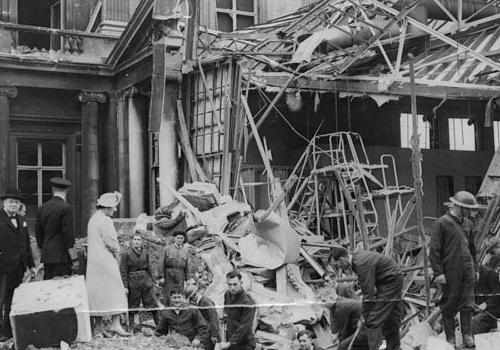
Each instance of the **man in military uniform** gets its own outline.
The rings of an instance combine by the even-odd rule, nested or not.
[[[41,261],[44,265],[44,281],[58,276],[72,275],[72,258],[69,251],[74,247],[75,237],[73,229],[73,218],[71,206],[67,202],[67,195],[71,182],[63,178],[55,177],[50,179],[53,196],[50,200],[46,202],[37,210],[35,232],[38,246],[41,251]]]
[[[403,278],[399,268],[393,260],[386,256],[376,252],[360,250],[350,254],[345,248],[333,248],[330,257],[330,263],[340,268],[346,268],[350,266],[358,276],[363,298],[362,310],[363,320],[369,348],[371,350],[378,350],[382,342],[382,338],[386,338],[386,350],[400,350],[400,327],[403,308],[402,303],[402,296]]]
[[[128,307],[133,310],[130,312],[132,321],[131,328],[133,331],[134,327],[133,315],[137,312],[133,309],[139,309],[142,300],[143,307],[147,309],[154,309],[158,307],[154,294],[154,283],[155,279],[154,272],[149,253],[145,247],[143,247],[142,238],[139,234],[135,234],[132,239],[131,246],[122,253],[120,259],[120,272],[127,295],[128,299]],[[158,324],[158,311],[152,310],[152,315],[156,325]]]
[[[188,249],[184,246],[185,238],[185,233],[181,231],[177,231],[173,233],[174,240],[174,244],[166,246],[161,256],[158,269],[159,277],[159,283],[163,285],[164,304],[170,305],[170,294],[173,289],[183,290],[185,281],[186,281],[188,272]]]
[[[468,348],[474,347],[474,341],[472,335],[472,314],[474,307],[474,288],[477,268],[476,257],[476,252],[473,235],[473,226],[468,217],[471,211],[478,207],[475,197],[471,193],[464,191],[458,191],[450,200],[453,206],[447,213],[439,218],[432,229],[429,250],[429,260],[434,273],[434,282],[442,285],[443,294],[439,304],[443,317],[443,325],[447,340],[450,344],[455,345],[455,331],[454,318],[456,313],[460,311],[460,321],[463,340],[463,345]]]
[[[10,189],[4,194],[0,198],[3,202],[3,207],[0,211],[0,315],[3,308],[3,336],[0,336],[0,341],[4,341],[12,337],[12,331],[9,318],[14,290],[21,284],[25,271],[29,268],[30,272],[34,275],[34,263],[28,231],[28,226],[25,219],[17,214],[21,201],[24,199],[17,189]]]

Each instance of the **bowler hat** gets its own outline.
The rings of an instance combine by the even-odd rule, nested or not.
[[[97,201],[97,205],[103,207],[114,207],[118,205],[121,199],[121,195],[119,192],[115,191],[116,192],[110,192],[102,194]]]
[[[62,189],[70,187],[72,184],[70,181],[65,178],[59,177],[53,177],[49,180],[52,186],[58,188],[62,188]]]
[[[21,201],[24,201],[25,199],[24,197],[18,189],[14,188],[10,188],[8,189],[7,189],[6,193],[0,196],[1,201],[2,200],[5,200],[6,198],[17,199]]]

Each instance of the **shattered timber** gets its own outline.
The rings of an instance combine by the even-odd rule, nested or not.
[[[237,18],[274,9],[272,1],[250,1],[253,11],[220,10],[220,1],[141,0],[123,19],[113,12],[114,1],[89,1],[86,27],[45,28],[14,20],[15,0],[1,1],[0,44],[0,164],[0,190],[18,184],[22,192],[31,193],[27,216],[43,200],[42,171],[54,171],[74,177],[76,185],[70,201],[75,205],[81,252],[85,250],[86,226],[99,192],[118,190],[125,196],[116,224],[124,248],[135,231],[140,232],[156,262],[175,228],[185,229],[190,252],[190,274],[203,278],[205,293],[223,312],[226,273],[237,267],[243,274],[244,287],[259,307],[255,335],[261,349],[291,349],[297,345],[294,335],[301,327],[313,330],[318,347],[335,350],[339,342],[331,331],[329,299],[335,292],[323,283],[326,272],[334,272],[336,283],[356,297],[360,294],[356,274],[331,267],[328,260],[331,248],[343,246],[351,252],[362,250],[377,251],[393,259],[404,273],[403,295],[404,309],[401,328],[402,349],[437,349],[444,345],[437,336],[443,329],[438,301],[442,291],[433,284],[427,249],[433,224],[449,207],[449,197],[461,189],[475,194],[482,207],[474,218],[478,262],[486,263],[488,242],[500,238],[500,150],[500,75],[500,8],[497,0],[431,0],[409,1],[345,0],[295,1],[305,6],[262,23],[239,28]],[[127,340],[113,338],[75,344],[77,349],[161,347],[168,340],[139,334]],[[36,160],[46,156],[45,146],[60,140],[61,166],[22,163],[31,159],[22,153],[35,140]],[[476,349],[497,349],[498,332],[476,337]],[[36,48],[28,33],[47,37],[48,49]],[[232,17],[230,32],[213,29],[214,16],[222,23]],[[62,14],[71,14],[77,0],[65,0],[59,4]],[[27,171],[38,171],[35,190],[30,187]]]

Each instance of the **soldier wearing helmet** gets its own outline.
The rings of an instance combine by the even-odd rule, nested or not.
[[[450,198],[452,206],[449,211],[438,219],[432,230],[429,251],[429,258],[434,274],[434,282],[442,285],[443,293],[439,306],[442,312],[446,339],[450,344],[455,345],[455,331],[454,318],[456,313],[460,312],[461,327],[464,348],[474,348],[471,325],[474,306],[474,287],[476,276],[477,266],[472,223],[468,218],[471,212],[479,207],[475,198],[470,192],[460,191]]]

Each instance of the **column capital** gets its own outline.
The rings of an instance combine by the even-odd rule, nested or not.
[[[78,96],[78,100],[83,103],[93,102],[100,103],[105,103],[106,101],[106,94],[102,92],[88,91],[81,91]]]
[[[13,86],[0,86],[0,96],[6,96],[9,98],[13,98],[17,97],[17,88]]]

